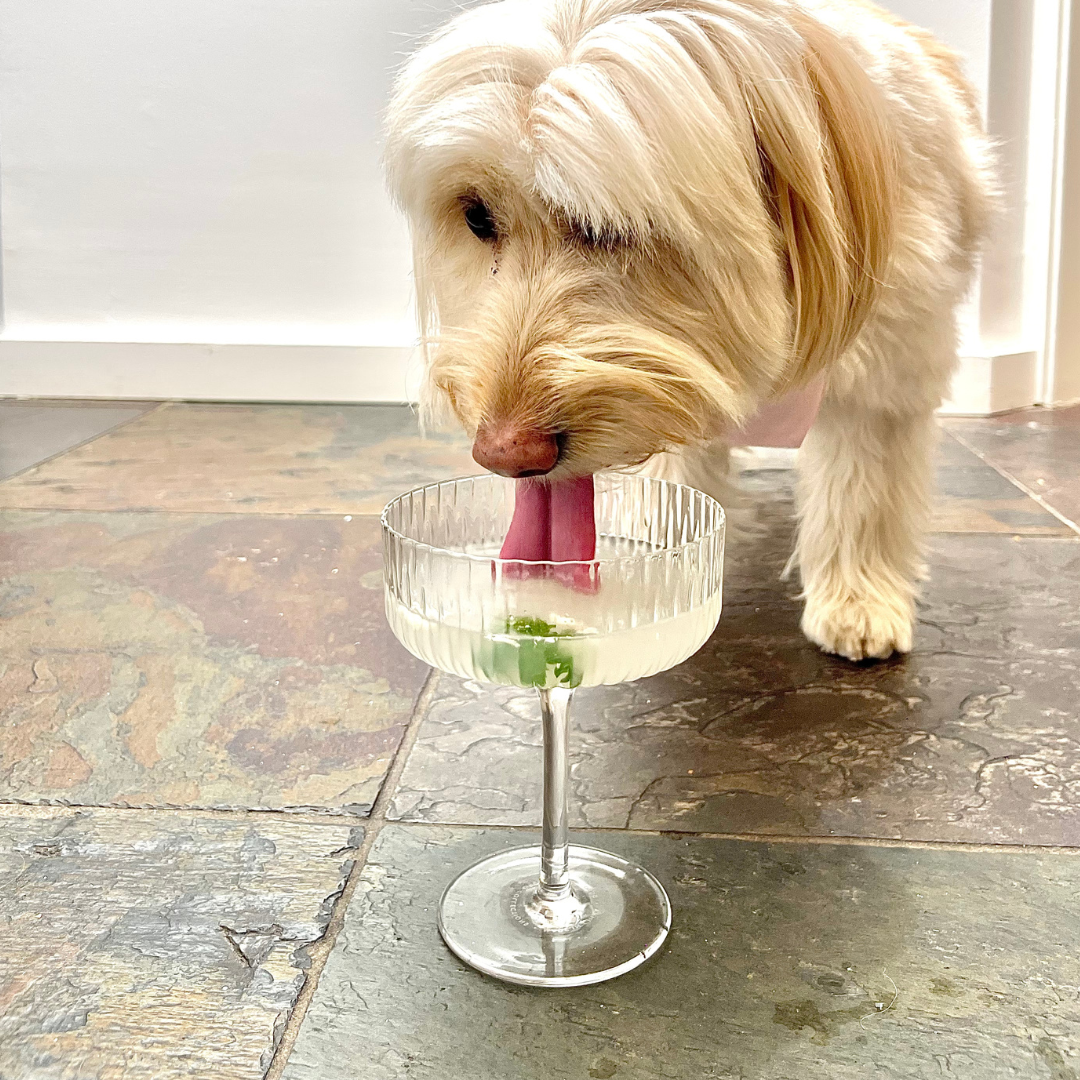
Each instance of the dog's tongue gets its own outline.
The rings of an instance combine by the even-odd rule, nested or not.
[[[500,559],[563,562],[588,562],[595,558],[596,539],[595,534],[593,477],[586,477],[549,483],[525,478],[517,482],[514,515],[500,552]],[[580,567],[572,575],[575,587],[588,587],[588,568]]]
[[[550,559],[555,562],[588,562],[595,558],[596,541],[594,509],[594,485],[592,476],[586,476],[579,479],[557,482],[548,486],[550,525]]]

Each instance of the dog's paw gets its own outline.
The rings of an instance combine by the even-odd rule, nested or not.
[[[849,597],[816,602],[812,595],[806,602],[801,624],[806,637],[827,652],[837,654],[853,661],[889,658],[894,652],[907,653],[911,651],[913,640],[914,613],[912,605],[895,598],[892,603],[880,598]]]

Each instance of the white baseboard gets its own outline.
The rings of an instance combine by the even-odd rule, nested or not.
[[[1034,405],[1036,400],[1037,355],[1033,350],[1015,353],[987,356],[963,356],[953,380],[949,399],[941,407],[939,412],[944,415],[967,416],[985,416]]]
[[[413,348],[390,346],[146,343],[0,340],[0,396],[131,399],[171,399],[237,401],[403,402],[415,397],[416,364]]]

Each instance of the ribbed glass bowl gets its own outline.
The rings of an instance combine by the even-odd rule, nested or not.
[[[596,559],[590,562],[537,563],[497,558],[514,512],[515,481],[492,475],[454,480],[415,489],[390,502],[383,514],[386,612],[394,633],[411,652],[434,667],[469,679],[543,689],[620,683],[651,675],[677,665],[698,650],[713,632],[721,613],[725,516],[719,503],[690,487],[643,476],[607,473],[595,477]]]
[[[443,940],[458,957],[486,974],[512,983],[549,987],[583,986],[614,978],[641,965],[659,950],[671,926],[671,907],[662,883],[644,868],[616,854],[568,843],[569,711],[575,687],[623,682],[656,673],[689,658],[710,636],[721,614],[724,510],[710,497],[687,487],[642,476],[602,474],[593,479],[597,558],[589,562],[530,562],[497,558],[513,519],[516,491],[524,494],[522,523],[538,492],[493,475],[451,481],[414,490],[389,503],[383,515],[386,611],[394,632],[408,649],[431,665],[466,678],[537,688],[543,734],[544,797],[541,844],[492,854],[451,881],[439,904],[438,923]]]

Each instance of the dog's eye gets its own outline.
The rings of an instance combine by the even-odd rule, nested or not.
[[[466,224],[474,235],[482,241],[489,242],[496,240],[498,236],[498,232],[496,224],[490,210],[483,201],[474,199],[464,203],[464,216]]]

